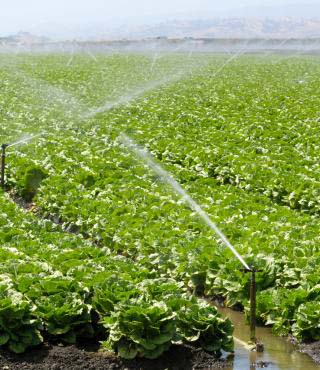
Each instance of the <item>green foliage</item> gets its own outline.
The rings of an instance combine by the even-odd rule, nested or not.
[[[141,302],[121,305],[111,316],[104,319],[103,324],[109,331],[109,338],[104,344],[106,348],[110,348],[116,351],[122,357],[129,359],[133,358],[137,356],[153,359],[159,357],[164,351],[168,349],[174,336],[175,326],[174,313],[163,303],[156,302],[151,305]]]
[[[128,280],[121,279],[121,277],[112,276],[107,279],[101,284],[95,287],[94,292],[92,299],[92,304],[94,308],[99,314],[103,315],[109,315],[115,310],[115,305],[121,302],[126,302],[133,298],[141,296],[141,291],[136,287],[132,281]]]
[[[25,313],[37,321],[32,330],[40,330],[43,336],[72,342],[82,335],[92,335],[92,326],[105,321],[104,335],[112,334],[106,343],[124,357],[159,356],[172,341],[191,341],[218,354],[221,349],[231,350],[230,323],[189,293],[224,297],[228,306],[248,308],[249,275],[241,271],[242,265],[219,242],[188,206],[161,183],[160,179],[138,162],[117,139],[121,132],[127,132],[158,159],[188,191],[218,225],[249,264],[257,267],[258,319],[280,334],[292,333],[301,340],[318,339],[318,315],[320,250],[319,245],[320,213],[319,169],[319,66],[311,56],[271,63],[272,59],[244,55],[215,74],[226,60],[226,56],[194,55],[188,58],[181,54],[161,57],[150,72],[150,58],[145,55],[99,55],[95,62],[84,55],[77,55],[71,69],[64,55],[52,55],[5,57],[0,74],[3,87],[0,91],[2,142],[13,142],[21,132],[43,132],[44,136],[27,145],[16,146],[8,158],[8,183],[28,201],[35,199],[38,213],[60,225],[56,225],[20,211],[2,193],[0,215],[1,273],[10,277],[23,302],[31,303],[32,309]],[[89,107],[99,107],[131,93],[138,99],[86,120],[82,120]],[[181,65],[185,66],[184,79],[148,92],[141,99],[133,93],[157,80],[168,81],[168,76],[181,76]],[[156,346],[161,320],[171,316],[164,330],[171,339]],[[137,334],[129,321],[134,315],[138,328],[144,328]],[[18,63],[20,72],[16,74],[9,66],[10,62]],[[296,84],[297,75],[305,76],[306,83]],[[151,317],[155,317],[155,332],[151,330]],[[149,339],[156,348],[147,349]],[[0,342],[9,342],[5,333]],[[146,316],[138,309],[145,306]],[[51,180],[42,181],[47,174]],[[75,236],[65,231],[80,233]]]
[[[41,167],[32,165],[28,167],[21,170],[17,186],[19,193],[25,201],[30,201],[34,198],[37,193],[42,181],[47,177],[46,173]]]
[[[221,349],[229,352],[233,351],[232,325],[230,321],[221,319],[217,314],[217,310],[210,305],[203,302],[199,303],[190,301],[186,301],[177,312],[177,340],[184,342],[192,342],[209,352],[215,353],[218,357],[221,353]]]
[[[29,347],[36,346],[42,343],[43,339],[40,333],[41,323],[34,312],[35,307],[32,303],[24,298],[23,295],[14,289],[9,278],[1,274],[0,295],[0,327],[1,331],[0,340],[0,346],[5,346],[15,353],[22,353]]]
[[[78,183],[83,185],[86,188],[88,188],[93,187],[96,181],[95,176],[91,173],[90,173],[83,171],[79,171],[79,172],[75,179]]]
[[[176,282],[172,279],[148,279],[141,282],[136,288],[127,282],[118,280],[116,290],[112,286],[112,281],[105,285],[105,293],[96,297],[95,302],[102,302],[99,307],[103,304],[105,316],[102,322],[105,327],[110,330],[109,339],[103,344],[107,348],[115,350],[122,357],[129,358],[137,356],[149,358],[159,357],[173,343],[192,343],[218,356],[222,355],[220,350],[233,351],[232,325],[230,321],[221,319],[215,308],[183,291],[183,285]]]
[[[319,321],[320,313],[320,300],[315,302],[308,302],[300,305],[295,315],[295,323],[293,326],[293,333],[298,339],[303,340],[320,340],[320,319]]]

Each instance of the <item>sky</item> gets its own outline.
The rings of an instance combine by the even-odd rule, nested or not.
[[[148,19],[152,16],[172,16],[177,14],[204,15],[213,17],[217,15],[226,14],[231,10],[239,9],[244,7],[273,6],[283,6],[301,1],[302,5],[305,0],[194,0],[80,0],[0,0],[0,35],[12,33],[22,30],[32,31],[37,30],[40,25],[53,24],[67,25],[86,24],[94,22],[115,22],[122,19],[131,20],[138,19],[140,23]],[[309,3],[316,0],[310,0]]]

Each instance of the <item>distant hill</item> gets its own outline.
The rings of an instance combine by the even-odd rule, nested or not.
[[[31,33],[25,32],[21,32],[11,36],[0,38],[0,42],[4,43],[23,44],[27,45],[45,43],[49,41],[48,36],[53,40],[71,40],[90,41],[119,40],[123,39],[132,40],[162,37],[169,38],[211,38],[234,39],[263,38],[270,39],[275,38],[279,39],[296,38],[309,38],[320,37],[320,19],[312,18],[285,17],[269,18],[247,17],[230,17],[226,18],[194,19],[176,19],[152,23],[148,25],[130,24],[117,25],[108,23],[92,24],[88,24],[73,28],[68,31],[62,27],[53,27],[63,33],[45,32],[44,28],[35,32],[38,34],[47,36],[45,37],[37,36]]]
[[[26,32],[21,31],[16,34],[0,38],[0,40],[4,43],[25,44],[31,44],[44,43],[49,41],[49,39],[45,37],[37,36],[27,32]]]
[[[103,38],[121,38],[136,39],[161,36],[171,38],[183,38],[187,37],[202,38],[304,38],[320,36],[320,19],[307,19],[288,17],[282,18],[268,18],[264,19],[258,18],[235,18],[219,19],[221,18],[202,20],[176,20],[164,22],[148,26],[136,26],[125,28],[111,29],[103,33]]]

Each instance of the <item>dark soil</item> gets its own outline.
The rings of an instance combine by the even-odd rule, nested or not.
[[[36,208],[36,204],[32,202],[29,202],[24,199],[15,193],[11,191],[8,192],[8,193],[11,198],[19,207],[32,212],[34,208],[35,210]]]
[[[300,351],[304,353],[309,355],[316,363],[320,364],[320,341],[319,341],[317,342],[316,342],[308,344],[302,344],[299,346]]]
[[[141,359],[127,360],[123,360],[108,352],[98,352],[99,344],[93,344],[80,347],[72,346],[67,347],[56,345],[46,344],[36,349],[30,350],[26,353],[21,355],[17,355],[6,351],[0,351],[0,370],[89,370],[104,370],[108,369],[127,370],[179,370],[208,369],[213,370],[226,368],[231,365],[225,360],[218,360],[209,354],[200,349],[197,349],[190,346],[173,346],[158,359],[154,360]]]

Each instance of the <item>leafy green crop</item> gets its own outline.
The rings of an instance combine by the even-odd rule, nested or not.
[[[188,191],[218,225],[249,264],[257,266],[258,319],[280,334],[293,333],[299,340],[318,340],[318,310],[320,275],[319,221],[320,203],[319,180],[319,64],[316,57],[284,59],[276,63],[272,57],[244,56],[227,65],[219,74],[215,73],[226,60],[226,56],[194,55],[188,58],[181,54],[162,57],[151,72],[149,55],[98,55],[96,63],[84,55],[76,55],[72,68],[67,67],[66,55],[47,55],[1,56],[0,116],[3,130],[0,134],[1,142],[13,142],[24,133],[44,133],[30,144],[9,148],[7,179],[11,189],[36,205],[32,214],[18,210],[1,192],[0,227],[1,260],[0,273],[11,278],[14,291],[20,292],[22,302],[31,303],[25,315],[35,322],[31,326],[35,336],[39,329],[43,337],[73,342],[83,335],[95,335],[93,330],[102,330],[108,346],[127,358],[138,355],[157,357],[172,343],[190,341],[217,354],[221,349],[232,350],[230,323],[189,293],[223,297],[228,306],[248,309],[249,276],[241,271],[242,265],[216,239],[211,230],[202,224],[195,213],[151,172],[131,155],[118,139],[120,132],[127,132],[153,155]],[[162,79],[167,82],[175,73],[182,77],[141,96],[133,94]],[[124,105],[115,105],[104,113],[98,108],[118,101],[131,94],[138,98]],[[91,107],[96,107],[100,114],[84,120]],[[305,83],[297,83],[297,76],[302,76]],[[186,73],[180,74],[182,64]]]
[[[151,359],[159,357],[163,352],[169,348],[174,334],[175,328],[174,313],[163,303],[155,303],[151,305],[139,302],[134,304],[122,305],[109,317],[105,318],[103,322],[105,327],[110,331],[108,341],[103,344],[108,348],[115,350],[123,358],[131,359],[137,356],[144,357]]]
[[[31,201],[36,195],[41,183],[47,176],[47,175],[43,169],[37,166],[31,166],[22,169],[18,175],[19,180],[17,183],[17,187],[18,191],[22,198],[27,201]]]
[[[320,340],[320,319],[319,321],[320,313],[320,300],[315,302],[308,302],[300,305],[295,315],[295,323],[293,326],[293,333],[298,339],[303,340]]]
[[[23,295],[14,289],[9,277],[1,274],[0,293],[0,328],[1,332],[0,337],[0,346],[7,346],[12,351],[16,353],[22,353],[29,347],[39,345],[42,341],[42,337],[40,333],[41,327],[41,322],[37,317],[35,313],[35,306],[29,301],[24,298]]]
[[[221,355],[221,349],[229,352],[233,351],[232,325],[230,321],[224,320],[217,316],[217,312],[215,308],[203,302],[199,304],[195,302],[186,301],[184,305],[181,306],[177,313],[177,334],[178,342],[192,342],[200,346],[209,352],[213,352],[217,355]]]
[[[90,317],[91,307],[89,304],[85,303],[88,293],[72,280],[66,279],[60,279],[55,278],[51,279],[43,279],[39,284],[35,283],[30,288],[25,294],[28,297],[33,300],[37,308],[36,312],[38,316],[42,321],[48,334],[52,336],[57,336],[62,340],[68,343],[75,343],[77,336],[87,335],[92,336],[93,332],[91,325],[91,315]]]

